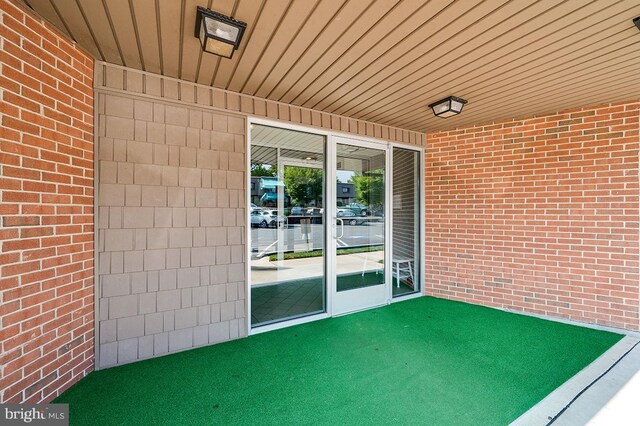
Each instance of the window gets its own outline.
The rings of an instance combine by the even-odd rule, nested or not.
[[[393,151],[393,255],[392,263],[393,271],[392,289],[394,297],[420,292],[420,266],[421,262],[420,253],[420,207],[418,195],[422,193],[420,178],[420,155],[418,151],[409,150],[395,147]]]
[[[259,205],[264,209],[255,214],[251,212],[251,227],[250,234],[252,271],[250,284],[251,310],[251,326],[255,327],[326,312],[325,245],[326,222],[323,218],[323,197],[326,177],[323,169],[326,140],[325,136],[286,129],[254,124],[251,128],[251,143],[250,156],[252,179],[257,182]]]

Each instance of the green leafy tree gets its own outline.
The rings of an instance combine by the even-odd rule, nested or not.
[[[366,175],[359,172],[355,173],[348,182],[355,185],[356,201],[372,208],[382,207],[384,200],[384,193],[383,170],[373,170]]]
[[[312,201],[315,206],[319,206],[322,199],[323,181],[323,171],[320,169],[304,167],[290,166],[286,166],[284,172],[284,182],[288,193],[291,199],[292,205],[309,205]]]
[[[256,177],[275,177],[277,173],[276,167],[268,165],[256,163],[251,164],[251,176]]]

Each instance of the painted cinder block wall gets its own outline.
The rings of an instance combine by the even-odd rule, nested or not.
[[[505,309],[524,311],[633,330],[640,329],[639,314],[639,122],[640,102],[630,102],[572,110],[534,118],[428,134],[426,156],[426,294],[451,299]]]
[[[99,260],[99,367],[106,367],[241,337],[247,335],[245,284],[245,139],[246,123],[244,118],[171,103],[162,100],[99,92],[97,96],[99,132],[98,246]]]
[[[252,97],[97,61],[94,81],[97,107],[96,113],[98,169],[97,183],[98,213],[98,352],[98,367],[103,368],[242,337],[248,334],[247,323],[246,240],[247,120],[250,115],[372,137],[385,138],[411,145],[424,145],[424,135]]]
[[[0,118],[0,213],[2,220],[0,231],[0,403],[49,401],[93,369],[94,333],[93,169],[93,60],[53,28],[21,6],[5,0],[0,0]]]

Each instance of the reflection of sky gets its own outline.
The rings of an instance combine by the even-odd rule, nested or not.
[[[351,178],[355,173],[351,171],[336,170],[336,176],[338,180],[342,183],[348,183]]]

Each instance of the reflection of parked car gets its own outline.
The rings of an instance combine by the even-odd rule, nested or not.
[[[268,225],[271,226],[275,226],[277,222],[278,226],[283,226],[287,220],[285,216],[277,211],[278,210],[269,210],[268,212],[274,220]]]
[[[299,206],[295,206],[291,208],[290,214],[293,215],[304,215],[306,210],[305,208]]]
[[[275,210],[255,210],[251,212],[251,226],[264,228],[269,227],[274,227],[278,224],[281,225],[284,223],[284,219],[281,215],[280,217]]]
[[[372,211],[372,215],[375,216],[384,217],[384,208],[379,208],[377,209]]]
[[[350,225],[360,225],[364,223],[364,220],[358,218],[361,217],[357,215],[353,211],[345,209],[338,209],[337,213],[337,217],[340,218],[346,223]]]
[[[260,210],[260,207],[259,207],[255,204],[254,203],[250,203],[250,211]]]
[[[306,212],[307,215],[321,215],[323,214],[323,210],[322,208],[314,207],[313,208],[309,208]]]
[[[343,209],[348,209],[355,213],[356,215],[363,216],[367,216],[368,212],[368,208],[364,205],[359,203],[352,203],[345,206],[344,205]]]

